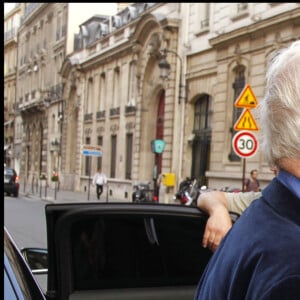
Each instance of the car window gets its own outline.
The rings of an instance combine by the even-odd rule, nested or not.
[[[4,229],[4,254],[5,281],[8,284],[3,288],[9,288],[5,292],[8,296],[5,295],[5,299],[15,299],[8,297],[11,293],[11,289],[13,286],[14,292],[18,297],[16,299],[33,299],[37,300],[41,299],[45,299],[39,287],[19,251],[14,243],[9,237]]]
[[[75,290],[101,289],[116,288],[154,287],[161,286],[196,285],[209,259],[211,252],[202,248],[202,241],[203,219],[180,216],[130,216],[130,218],[125,215],[117,216],[94,216],[96,217],[81,220],[74,223],[71,229],[72,272],[74,281],[73,286]]]
[[[14,299],[18,299],[15,293],[15,289],[14,289],[6,271],[5,267],[4,270],[4,299],[8,299],[12,300]]]
[[[4,175],[14,175],[14,170],[13,169],[9,169],[5,168],[4,171]]]

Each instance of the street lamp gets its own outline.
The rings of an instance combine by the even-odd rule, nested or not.
[[[182,59],[178,54],[177,52],[165,48],[161,50],[161,55],[162,53],[161,59],[158,64],[161,74],[160,72],[160,77],[163,79],[167,79],[169,75],[170,71],[170,65],[167,60],[167,53],[171,53],[175,55],[179,60],[179,81],[178,100],[178,104],[181,104],[181,99],[184,99],[184,102],[182,102],[181,117],[181,123],[179,151],[179,165],[178,169],[179,169],[178,175],[179,174],[178,178],[181,178],[182,172],[182,166],[183,150],[184,128],[185,105],[187,101],[185,86],[186,85],[182,85],[182,79],[183,73],[182,75],[183,69],[182,71],[183,66]],[[184,94],[182,97],[181,94],[182,94],[181,89],[184,88]]]
[[[171,53],[175,55],[179,60],[180,64],[179,84],[179,91],[178,102],[180,105],[181,99],[186,99],[186,98],[181,96],[181,88],[184,88],[185,86],[186,85],[182,85],[182,59],[175,51],[164,48],[164,49],[161,50],[162,54],[162,57],[158,64],[158,65],[160,69],[160,78],[164,79],[164,80],[168,78],[169,76],[170,71],[171,67],[168,61],[167,60],[167,53]]]
[[[164,79],[168,78],[170,69],[170,65],[167,60],[166,57],[167,49],[163,49],[162,52],[163,50],[163,55],[161,60],[160,60],[158,65],[160,69],[160,78]]]

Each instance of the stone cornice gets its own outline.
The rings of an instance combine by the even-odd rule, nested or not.
[[[98,65],[102,64],[109,61],[116,60],[116,57],[121,57],[122,53],[126,52],[131,53],[132,46],[130,42],[127,40],[119,44],[120,45],[115,45],[110,48],[107,48],[106,51],[100,54],[99,53],[95,53],[95,54],[86,58],[80,62],[80,67],[81,65],[82,70],[86,70],[90,68],[94,68]]]
[[[282,14],[281,14],[262,20],[248,26],[246,26],[230,32],[222,34],[216,37],[209,40],[212,47],[219,47],[224,46],[224,44],[232,43],[235,39],[239,39],[243,36],[245,36],[253,34],[257,34],[257,32],[262,32],[265,30],[270,30],[275,27],[273,25],[279,26],[284,23],[289,22],[297,22],[297,24],[300,24],[300,7],[293,10]]]

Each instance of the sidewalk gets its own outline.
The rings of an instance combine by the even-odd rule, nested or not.
[[[59,189],[56,190],[50,187],[45,188],[45,187],[26,185],[26,186],[22,183],[20,184],[19,195],[21,195],[33,199],[46,201],[54,203],[82,202],[119,202],[120,200],[113,199],[107,195],[105,189],[101,196],[99,201],[97,198],[94,189],[92,189],[88,192],[78,192],[70,191]]]

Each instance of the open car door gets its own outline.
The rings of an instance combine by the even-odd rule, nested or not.
[[[47,296],[51,299],[131,299],[193,299],[196,286],[211,255],[210,250],[202,248],[202,237],[208,216],[196,208],[184,206],[145,203],[141,204],[125,203],[73,203],[71,204],[51,204],[46,206],[46,210],[48,242],[48,287]]]

